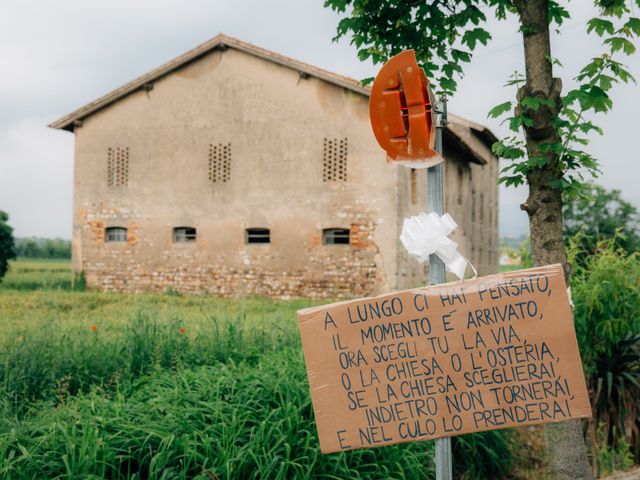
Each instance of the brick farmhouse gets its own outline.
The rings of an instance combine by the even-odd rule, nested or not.
[[[226,36],[221,35],[52,123],[51,127],[75,133],[75,158],[73,224],[73,269],[84,273],[89,287],[110,291],[162,291],[169,288],[184,292],[205,292],[225,296],[257,294],[275,297],[348,298],[421,285],[425,282],[427,267],[408,257],[398,238],[404,218],[426,210],[426,172],[390,165],[373,137],[368,118],[368,90],[352,80]],[[487,128],[451,114],[444,135],[446,208],[460,226],[452,237],[482,274],[496,272],[498,257],[498,162],[489,149],[496,138]]]

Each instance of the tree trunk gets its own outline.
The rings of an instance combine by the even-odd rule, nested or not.
[[[557,155],[542,149],[544,144],[561,143],[560,139],[550,120],[559,112],[561,81],[553,78],[551,58],[548,15],[548,0],[514,0],[519,14],[524,41],[526,84],[518,91],[518,99],[529,97],[552,99],[554,107],[541,106],[537,111],[529,110],[523,113],[534,119],[534,125],[525,128],[526,143],[529,157],[546,157],[546,164],[528,174],[529,196],[521,207],[529,215],[532,255],[535,266],[559,263],[563,265],[567,282],[569,273],[562,235],[562,200],[561,189],[550,187],[550,181],[561,177]],[[570,420],[546,425],[545,432],[548,459],[553,480],[580,480],[593,478],[590,468],[580,420]]]

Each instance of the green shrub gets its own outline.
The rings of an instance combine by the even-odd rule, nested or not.
[[[84,271],[79,272],[75,272],[71,286],[73,291],[80,292],[86,291],[87,287],[86,278]]]
[[[640,454],[640,348],[640,259],[636,253],[630,254],[611,241],[598,243],[595,255],[586,255],[577,246],[581,244],[580,238],[575,238],[570,249],[570,260],[574,266],[571,283],[575,312],[576,331],[589,387],[594,416],[590,431],[595,459],[598,441],[594,425],[600,425],[607,445],[616,451],[624,441],[631,445],[638,461]]]
[[[15,242],[13,235],[13,228],[8,223],[9,217],[7,213],[0,210],[0,281],[2,280],[9,268],[9,260],[16,259]]]

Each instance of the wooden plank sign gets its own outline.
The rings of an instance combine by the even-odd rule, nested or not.
[[[493,429],[543,423],[590,416],[591,411],[562,269],[559,264],[427,287],[300,310],[298,318],[321,449],[324,453],[443,437]]]

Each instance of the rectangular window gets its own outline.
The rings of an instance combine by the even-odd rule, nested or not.
[[[109,147],[107,151],[107,158],[108,162],[107,169],[107,182],[109,186],[125,186],[128,184],[129,162],[129,147]]]
[[[110,243],[113,242],[127,242],[127,228],[121,227],[109,227],[105,229],[105,241]]]
[[[213,183],[221,183],[230,181],[231,159],[231,143],[224,144],[221,143],[217,144],[209,144],[209,180]]]
[[[347,178],[347,165],[348,145],[347,138],[341,139],[336,138],[332,139],[324,138],[323,173],[323,182],[334,181],[341,181],[346,182]]]
[[[325,245],[350,244],[350,229],[328,228],[330,229],[323,229],[323,244]]]
[[[196,229],[192,227],[178,227],[174,228],[174,232],[173,239],[175,243],[179,243],[196,242]]]
[[[246,235],[245,239],[247,244],[263,243],[270,244],[270,229],[266,228],[248,228],[246,231]]]

